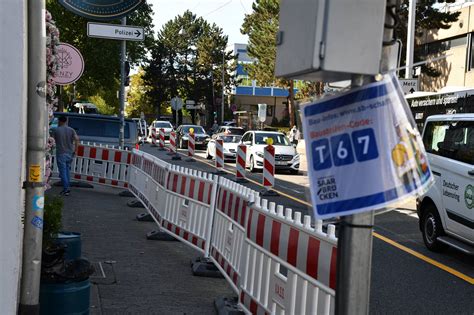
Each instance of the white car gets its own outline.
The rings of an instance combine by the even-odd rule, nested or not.
[[[300,158],[296,151],[296,149],[282,132],[260,131],[248,131],[242,137],[241,142],[247,146],[247,150],[246,165],[252,172],[263,169],[264,151],[264,147],[267,146],[267,139],[272,138],[275,149],[275,170],[288,170],[293,174],[297,174],[299,169],[300,162]]]
[[[164,121],[156,120],[151,123],[149,127],[148,138],[148,142],[152,143],[151,142],[152,128],[155,127],[156,131],[157,141],[159,137],[159,129],[163,128],[164,130],[165,136],[165,140],[168,140],[170,135],[171,131],[173,131],[173,127],[171,123],[168,121]]]
[[[223,139],[223,148],[224,160],[235,160],[236,158],[237,147],[239,144],[242,136],[238,135],[231,135],[222,133],[220,134],[216,134],[214,138],[210,140],[207,146],[206,155],[206,159],[211,159],[215,158],[216,154],[216,140]]]
[[[428,117],[425,124],[423,135],[423,140],[432,172],[435,178],[435,184],[423,195],[417,199],[417,209],[420,227],[424,242],[428,249],[435,251],[442,250],[445,246],[450,246],[470,255],[474,255],[474,114],[457,114],[453,115],[437,115]]]

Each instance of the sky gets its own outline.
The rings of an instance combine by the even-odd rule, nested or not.
[[[195,14],[202,17],[211,23],[214,23],[223,29],[225,35],[229,35],[229,45],[236,43],[247,43],[247,36],[241,34],[240,29],[246,13],[251,13],[253,0],[148,0],[147,2],[153,5],[155,32],[158,32],[166,22],[183,13],[188,9]]]

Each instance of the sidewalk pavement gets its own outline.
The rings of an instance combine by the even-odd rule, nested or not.
[[[140,222],[135,219],[136,215],[147,210],[142,208],[131,208],[126,205],[131,198],[119,197],[118,193],[122,190],[95,185],[94,189],[80,188],[73,188],[71,195],[64,198],[63,221],[63,230],[82,233],[82,255],[95,265],[97,270],[91,280],[94,284],[91,291],[91,314],[215,314],[213,304],[215,297],[233,295],[232,291],[224,279],[196,277],[191,274],[190,260],[200,255],[198,252],[179,242],[153,241],[146,240],[145,236],[147,232],[158,229],[154,222]],[[48,191],[48,195],[59,195],[60,188],[55,187]],[[103,279],[99,264],[100,262],[106,277]]]

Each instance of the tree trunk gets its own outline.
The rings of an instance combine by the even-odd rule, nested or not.
[[[289,116],[290,128],[294,126],[295,124],[295,116],[294,97],[294,82],[295,81],[291,80],[289,86],[288,106]]]

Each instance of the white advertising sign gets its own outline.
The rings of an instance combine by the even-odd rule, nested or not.
[[[267,104],[258,104],[258,118],[260,122],[264,122],[266,120],[267,114]]]
[[[304,134],[308,159],[308,172],[310,181],[311,195],[315,216],[321,219],[379,209],[406,196],[424,192],[433,181],[421,138],[404,97],[397,79],[392,75],[386,75],[382,81],[373,83],[336,96],[321,99],[314,103],[304,105],[302,112]]]

